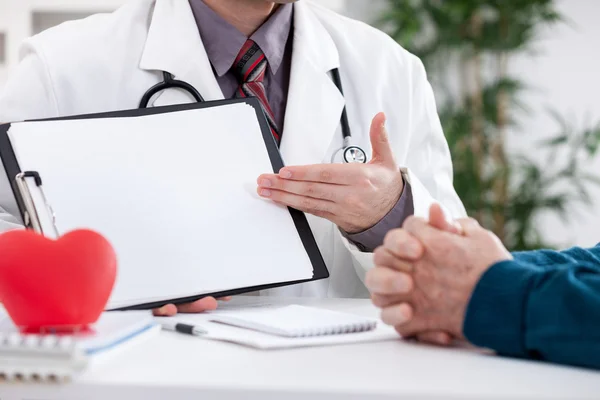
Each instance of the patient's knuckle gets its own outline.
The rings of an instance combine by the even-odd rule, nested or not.
[[[414,268],[412,275],[414,281],[415,281],[416,285],[422,285],[423,282],[427,280],[425,274],[424,270],[422,267],[422,263],[417,263]]]
[[[386,300],[383,296],[375,294],[374,293],[371,297],[371,300],[374,306],[381,308],[386,306],[387,305],[387,301]]]
[[[434,284],[430,285],[427,291],[427,296],[430,301],[435,304],[439,303],[442,299],[443,294],[443,290],[438,286]]]
[[[391,230],[385,235],[384,239],[384,243],[386,241],[390,242],[394,241],[399,234],[400,229],[393,229],[395,230]]]
[[[411,229],[415,227],[418,222],[418,218],[415,216],[409,216],[405,221],[403,225],[403,228],[407,229]]]
[[[384,239],[384,246],[389,249],[392,250],[396,250],[401,242],[404,235],[404,231],[401,229],[396,229],[387,233]]]
[[[439,252],[442,255],[446,255],[452,251],[453,249],[454,251],[454,245],[448,240],[441,239],[434,242],[435,250]]]
[[[413,273],[413,278],[417,286],[421,286],[426,287],[430,286],[433,280],[433,275],[430,267],[427,263],[423,262],[419,262],[414,266]]]
[[[388,260],[387,255],[383,249],[379,248],[374,251],[373,256],[373,261],[376,266],[383,266]]]

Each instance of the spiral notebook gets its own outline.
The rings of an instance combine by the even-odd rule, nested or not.
[[[227,303],[215,311],[198,314],[187,314],[170,317],[171,322],[192,325],[207,332],[199,336],[198,339],[215,341],[262,350],[283,350],[307,347],[326,347],[342,345],[353,345],[396,340],[400,338],[394,328],[378,322],[378,320],[370,317],[372,309],[368,309],[369,317],[314,307],[295,305],[278,305],[270,303],[252,305],[239,305],[231,307]]]
[[[96,324],[88,329],[69,334],[33,334],[21,332],[4,313],[0,311],[0,380],[8,381],[63,382],[71,380],[86,370],[90,363],[104,362],[129,345],[159,331],[159,327],[155,322],[150,312],[141,311],[122,313],[104,313]]]
[[[356,333],[374,330],[377,326],[377,320],[346,313],[297,305],[291,305],[282,307],[254,310],[247,310],[234,313],[218,315],[210,318],[211,321],[257,331],[273,335],[291,338],[298,338]]]
[[[5,334],[0,332],[0,381],[11,381],[54,382],[58,383],[68,381],[83,372],[88,366],[89,358],[84,349],[78,346],[76,342],[66,337],[60,338],[55,335],[42,336],[38,335],[23,335],[16,333]]]

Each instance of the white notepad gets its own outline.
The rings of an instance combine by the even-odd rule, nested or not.
[[[374,330],[377,326],[377,320],[346,313],[297,305],[292,305],[284,307],[246,310],[232,313],[217,315],[210,317],[211,321],[248,329],[279,336],[294,338],[336,335],[364,332]]]

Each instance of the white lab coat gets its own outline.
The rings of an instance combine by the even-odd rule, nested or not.
[[[438,117],[433,94],[421,62],[381,32],[365,24],[343,17],[308,0],[295,3],[293,58],[286,117],[280,150],[286,165],[302,165],[329,162],[334,151],[342,146],[340,117],[345,104],[355,142],[370,153],[369,130],[371,119],[380,111],[387,112],[387,126],[396,158],[412,188],[415,213],[425,217],[431,202],[439,201],[452,217],[464,216],[465,210],[453,188],[451,159]],[[176,78],[190,83],[208,100],[222,99],[223,95],[215,78],[188,1],[182,0],[133,0],[112,14],[94,16],[84,20],[66,23],[27,40],[21,50],[21,64],[14,72],[0,97],[0,121],[5,122],[137,108],[143,93],[163,79],[160,71],[169,71]],[[268,291],[272,295],[335,297],[363,297],[369,295],[363,283],[366,271],[373,267],[372,254],[362,252],[342,236],[338,228],[327,220],[309,216],[310,223],[330,273],[328,280]],[[0,231],[20,226],[19,212],[4,172],[0,170]],[[192,98],[185,92],[170,89],[153,100],[154,106],[191,102]],[[339,66],[346,98],[337,90],[329,72]]]

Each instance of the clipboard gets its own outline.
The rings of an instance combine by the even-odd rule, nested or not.
[[[23,171],[19,165],[9,135],[11,124],[0,125],[0,155],[9,181],[26,228],[51,237],[57,237],[59,233],[56,224],[56,219],[60,219],[60,215],[56,216],[45,197],[43,189],[43,172],[35,171]],[[205,297],[224,297],[310,282],[329,278],[329,273],[304,212],[287,207],[313,269],[313,275],[311,279],[296,280],[237,288],[183,297],[116,308],[113,310],[144,310],[160,307],[166,304],[182,304],[192,302]],[[259,123],[262,136],[274,174],[285,166],[258,99],[252,98],[242,99],[220,100],[200,103],[166,106],[150,108],[71,116],[65,117],[26,121],[28,122],[63,121],[86,119],[103,119],[139,117],[193,110],[242,103],[249,105],[254,109]],[[42,212],[34,206],[33,196],[41,196],[47,209]],[[33,180],[37,189],[33,194],[25,180]],[[41,215],[47,216],[45,222]]]

